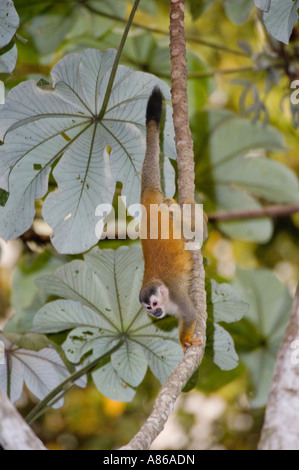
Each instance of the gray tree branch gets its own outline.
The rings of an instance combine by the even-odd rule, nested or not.
[[[299,285],[295,297],[287,329],[277,357],[276,363],[273,375],[271,388],[266,410],[265,418],[259,445],[259,450],[299,450],[299,365],[296,352],[299,348]]]
[[[123,447],[124,450],[143,450],[148,449],[153,441],[163,429],[177,398],[192,375],[199,366],[203,358],[206,339],[206,320],[207,316],[205,282],[205,274],[202,255],[200,249],[192,252],[194,268],[190,294],[198,312],[198,318],[196,332],[202,343],[201,347],[193,346],[187,349],[184,357],[162,388],[157,398],[152,412],[142,427],[129,444]],[[186,51],[184,28],[184,12],[185,0],[170,0],[170,46],[173,115],[178,168],[178,194],[179,204],[183,204],[187,199],[194,199],[194,161],[193,144],[189,124],[187,97],[187,84]]]
[[[4,450],[47,450],[24,420],[10,401],[5,393],[0,389],[0,443]]]

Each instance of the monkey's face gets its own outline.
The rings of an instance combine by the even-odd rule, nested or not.
[[[167,306],[169,299],[169,295],[168,288],[162,283],[152,283],[146,286],[141,289],[140,294],[140,301],[149,314],[157,318],[162,318],[166,315],[167,311]]]

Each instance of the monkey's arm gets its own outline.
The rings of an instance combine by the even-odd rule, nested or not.
[[[172,297],[172,301],[177,305],[178,309],[174,314],[178,318],[179,334],[179,340],[185,352],[189,345],[195,345],[200,346],[201,342],[199,338],[194,337],[195,330],[197,321],[197,313],[189,294],[189,286],[183,282],[182,282],[176,286],[175,289],[173,285],[171,289],[173,293]]]

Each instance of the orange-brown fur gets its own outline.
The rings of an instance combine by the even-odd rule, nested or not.
[[[141,202],[146,211],[146,234],[147,238],[141,240],[144,255],[145,269],[143,283],[144,285],[154,280],[162,279],[168,288],[179,282],[188,288],[192,269],[191,251],[185,250],[185,241],[181,233],[180,227],[175,226],[173,219],[167,210],[162,208],[158,222],[158,239],[150,239],[150,229],[151,225],[150,214],[150,204],[160,204],[164,202],[163,194],[159,191],[155,190],[146,190],[142,195]],[[169,220],[169,239],[162,239],[161,227],[165,223]],[[179,239],[173,238],[180,235]]]
[[[179,337],[184,350],[192,344],[201,345],[200,340],[193,336],[197,320],[196,311],[189,294],[189,285],[192,278],[192,271],[193,265],[191,252],[185,249],[185,240],[182,234],[182,226],[175,216],[169,216],[168,206],[176,202],[165,197],[161,191],[160,180],[159,157],[159,130],[162,102],[161,92],[155,88],[148,102],[146,118],[146,152],[142,168],[141,183],[141,203],[144,207],[141,225],[141,239],[145,266],[143,284],[141,292],[147,292],[147,287],[153,283],[157,285],[163,284],[168,288],[170,301],[177,306],[174,312],[165,312],[174,314],[178,318],[179,326]],[[161,208],[160,217],[156,219],[155,225],[158,235],[157,239],[151,238],[150,229],[154,227],[150,216],[152,204],[160,205],[164,202],[165,206]],[[164,239],[160,229],[169,220],[169,237]],[[180,210],[178,205],[176,210]]]

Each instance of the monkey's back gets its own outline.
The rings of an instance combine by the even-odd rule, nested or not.
[[[158,211],[159,216],[155,217],[157,214],[153,205],[159,205],[163,203],[163,196],[161,192],[157,191],[147,191],[142,196],[142,202],[145,211],[142,218],[141,229],[141,239],[145,266],[143,284],[144,285],[154,280],[161,279],[166,285],[170,285],[174,282],[180,282],[185,285],[189,282],[191,276],[192,266],[191,252],[185,249],[185,241],[181,232],[181,224],[176,222],[175,217],[170,216],[169,210],[163,207]],[[151,218],[151,207],[154,213],[154,217]],[[154,233],[157,238],[152,238]]]

